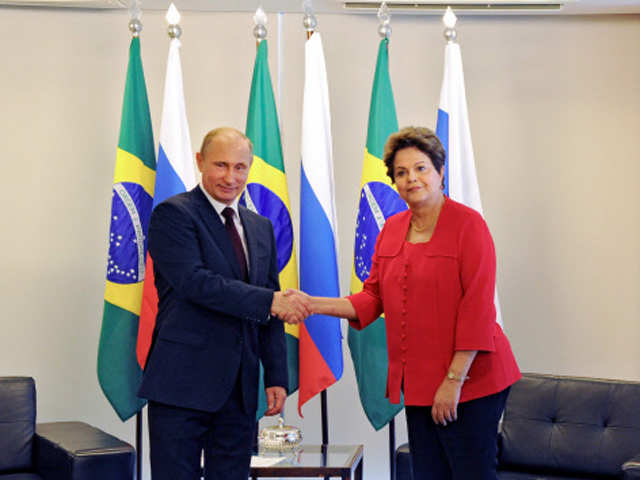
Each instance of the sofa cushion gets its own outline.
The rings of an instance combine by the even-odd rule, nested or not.
[[[134,473],[135,451],[132,446],[101,430],[82,422],[54,422],[37,424],[35,437],[37,454],[36,469],[46,480],[122,480],[133,479]]]
[[[594,476],[586,476],[582,475],[576,476],[559,476],[542,473],[528,473],[505,471],[498,471],[498,480],[594,480]]]
[[[0,480],[43,480],[43,477],[34,473],[14,473],[10,474],[0,474]]]
[[[524,374],[522,379],[513,386],[506,404],[502,424],[502,438],[500,454],[500,464],[512,470],[543,469],[554,472],[593,475],[621,475],[621,467],[623,463],[640,451],[640,383],[632,382],[532,374]]]
[[[29,470],[32,466],[33,452],[33,439],[35,428],[36,407],[35,398],[35,384],[33,378],[23,377],[0,377],[0,432],[0,472]]]

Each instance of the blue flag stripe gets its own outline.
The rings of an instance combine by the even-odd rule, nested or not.
[[[156,174],[155,194],[154,196],[153,207],[170,197],[179,193],[185,192],[186,188],[183,181],[173,168],[161,144],[159,146]]]
[[[301,202],[300,247],[300,288],[311,295],[336,297],[340,295],[339,289],[335,243],[333,232],[329,221],[308,180],[304,168],[301,168]],[[341,346],[341,341],[340,319],[318,315],[314,315],[305,320],[305,325],[311,337],[336,379],[341,378],[343,371],[343,360]]]
[[[438,109],[437,117],[436,134],[443,146],[447,155],[445,163],[444,180],[444,194],[449,196],[449,155],[448,157],[449,149],[449,114],[442,109]]]

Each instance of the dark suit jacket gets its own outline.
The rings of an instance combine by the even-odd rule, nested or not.
[[[254,413],[257,405],[260,358],[264,367],[265,386],[287,386],[286,350],[283,325],[278,318],[269,318],[274,289],[279,291],[277,253],[272,225],[268,219],[239,206],[239,212],[247,243],[249,258],[249,284],[243,281],[232,243],[220,218],[198,185],[191,191],[174,196],[156,206],[151,217],[149,229],[149,250],[154,263],[155,282],[159,297],[158,312],[152,344],[139,393],[140,397],[171,405],[207,411],[217,411],[231,394],[236,379],[240,374],[245,411]]]

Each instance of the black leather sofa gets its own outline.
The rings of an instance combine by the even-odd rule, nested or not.
[[[561,480],[566,479],[581,480],[614,479],[635,480],[640,478],[640,382],[559,376],[528,373],[512,387],[505,409],[499,432],[498,476],[499,480]],[[404,444],[396,450],[396,480],[411,480],[408,445]]]
[[[33,379],[28,377],[0,377],[0,480],[133,480],[135,455],[134,447],[96,428],[81,422],[60,422],[36,424],[36,404],[35,383]]]

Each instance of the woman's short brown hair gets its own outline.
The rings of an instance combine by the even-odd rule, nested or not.
[[[400,150],[412,147],[416,148],[429,157],[436,170],[441,174],[445,163],[446,153],[439,139],[431,129],[424,127],[414,127],[410,126],[402,129],[390,135],[388,138],[384,148],[383,160],[387,168],[387,174],[394,183],[394,162],[396,153]]]

